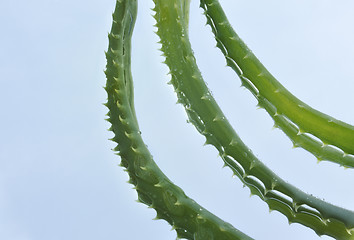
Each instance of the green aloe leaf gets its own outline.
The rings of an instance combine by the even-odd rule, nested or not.
[[[158,34],[161,40],[162,45],[161,49],[166,57],[165,63],[170,67],[171,83],[174,87],[180,103],[184,106],[190,120],[201,134],[206,137],[206,143],[214,146],[218,150],[226,165],[230,167],[245,185],[249,187],[252,193],[258,196],[267,203],[272,210],[276,210],[284,214],[290,222],[297,222],[311,228],[319,235],[328,235],[340,239],[353,239],[354,223],[354,212],[333,205],[307,194],[291,185],[280,178],[264,165],[241,140],[235,132],[218,106],[203,80],[196,63],[189,41],[187,27],[183,18],[181,1],[176,0],[155,0],[155,18],[157,22]]]
[[[187,197],[183,191],[169,180],[157,166],[142,139],[140,131],[138,126],[133,103],[133,85],[130,66],[131,56],[131,39],[137,11],[137,0],[118,0],[116,4],[116,8],[113,14],[113,22],[112,29],[109,35],[109,46],[106,54],[107,60],[107,68],[105,72],[107,79],[106,89],[108,96],[107,106],[109,110],[108,119],[112,126],[110,129],[116,135],[111,139],[118,144],[115,150],[121,158],[121,164],[127,171],[130,178],[129,182],[134,185],[138,195],[138,201],[143,203],[156,210],[157,214],[156,219],[165,219],[176,231],[179,238],[199,240],[209,239],[242,240],[248,240],[252,239],[229,224],[223,221],[203,208],[193,200]]]
[[[275,122],[275,126],[280,128],[293,142],[295,147],[301,147],[312,153],[319,161],[326,160],[334,162],[346,167],[354,168],[354,126],[350,125],[318,111],[312,108],[294,96],[283,86],[275,79],[240,38],[232,28],[218,0],[201,0],[201,6],[205,11],[207,22],[211,27],[217,42],[217,46],[225,56],[227,65],[234,69],[240,78],[244,86],[255,96],[258,101],[258,106],[266,110]]]

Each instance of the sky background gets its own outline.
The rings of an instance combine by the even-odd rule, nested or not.
[[[154,221],[155,211],[135,201],[138,195],[127,182],[128,176],[118,164],[120,160],[111,150],[115,145],[107,139],[113,136],[108,130],[109,124],[104,120],[107,109],[101,104],[106,101],[105,84],[105,51],[108,45],[107,35],[111,26],[111,14],[115,5],[115,0],[20,0],[0,2],[0,240],[91,240],[144,239],[159,240],[176,239],[176,234],[164,220]],[[243,187],[238,179],[234,179],[230,170],[222,167],[222,162],[213,146],[203,146],[204,139],[187,121],[182,105],[175,105],[176,99],[172,86],[165,84],[169,81],[168,70],[158,49],[151,9],[153,5],[152,0],[140,0],[137,20],[133,38],[132,70],[135,86],[136,111],[143,138],[163,172],[188,195],[210,211],[256,239],[288,240],[303,239],[319,239],[313,231],[297,224],[288,225],[286,218],[276,212],[269,213],[267,205],[257,197],[249,197],[249,190]],[[222,5],[237,32],[275,77],[295,95],[313,107],[348,123],[354,124],[354,81],[353,77],[354,61],[354,2],[349,0],[337,1],[331,0],[261,1],[221,0]],[[197,0],[191,0],[190,37],[201,72],[228,119],[243,140],[264,163],[287,181],[309,193],[354,211],[353,171],[328,162],[317,164],[315,158],[302,149],[292,149],[292,143],[278,130],[272,130],[273,122],[264,110],[257,110],[256,101],[248,91],[240,87],[240,81],[231,69],[225,67],[225,61],[215,43]]]

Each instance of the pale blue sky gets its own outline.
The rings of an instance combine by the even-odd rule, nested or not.
[[[106,101],[104,68],[105,64],[104,51],[107,47],[107,34],[111,26],[111,15],[115,4],[114,0],[87,1],[79,0],[20,0],[16,1],[0,1],[0,117],[0,239],[9,240],[104,240],[144,239],[159,240],[175,239],[176,235],[163,220],[153,221],[156,212],[135,201],[137,197],[131,185],[127,184],[127,174],[118,166],[119,158],[110,150],[115,145],[107,140],[112,134],[107,131],[109,124],[103,120],[107,110],[102,104]],[[231,171],[222,167],[222,161],[211,146],[203,146],[204,140],[187,121],[182,105],[175,105],[176,97],[171,86],[166,84],[169,79],[167,67],[162,64],[157,37],[153,32],[152,0],[141,0],[133,40],[133,75],[135,84],[136,110],[143,137],[159,166],[172,181],[184,189],[187,194],[215,214],[256,239],[288,240],[307,239],[318,239],[314,232],[297,224],[289,226],[285,217],[276,212],[269,214],[267,206],[257,197],[249,198],[249,190],[242,187],[240,180],[231,178]],[[313,0],[283,1],[279,0],[257,1],[223,0],[221,2],[237,32],[279,81],[297,96],[315,108],[354,125],[353,98],[354,84],[353,76],[354,58],[353,1]],[[272,130],[272,121],[265,111],[256,109],[256,101],[248,91],[240,87],[240,81],[230,69],[225,67],[225,62],[213,39],[197,0],[192,0],[190,36],[199,66],[208,85],[235,129],[244,141],[262,161],[287,181],[312,194],[338,205],[354,210],[353,170],[345,170],[331,163],[317,164],[315,158],[301,149],[291,149],[292,143],[278,130]]]

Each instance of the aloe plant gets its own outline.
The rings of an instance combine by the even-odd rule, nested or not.
[[[174,87],[179,101],[184,107],[187,113],[189,120],[206,139],[206,144],[210,144],[215,147],[224,161],[225,165],[231,168],[236,176],[250,189],[252,194],[257,195],[268,204],[270,209],[279,211],[287,217],[290,222],[300,223],[312,229],[319,235],[325,234],[340,239],[354,239],[354,212],[333,205],[307,194],[287,183],[276,175],[260,161],[242,141],[228,122],[205,84],[199,71],[188,39],[189,5],[189,0],[155,0],[155,14],[157,33],[161,40],[162,51],[166,57],[165,62],[170,69],[171,83]],[[133,29],[136,13],[136,1],[119,0],[113,18],[112,30],[109,36],[110,43],[107,53],[107,83],[106,88],[108,95],[109,121],[112,125],[111,130],[116,134],[112,140],[118,143],[116,150],[120,154],[122,161],[122,166],[126,168],[129,174],[131,183],[135,185],[140,201],[155,209],[158,213],[157,217],[167,220],[176,230],[179,237],[190,239],[248,239],[249,237],[230,226],[211,214],[191,200],[161,172],[152,159],[150,154],[141,138],[134,107],[132,78],[130,72],[130,40]],[[217,1],[205,4],[202,0],[201,5],[206,9],[209,22],[212,26],[214,33],[219,34],[216,29],[210,7],[218,6]],[[259,96],[247,80],[248,87],[258,98],[263,100],[263,96]],[[217,36],[218,43],[222,48],[225,44]],[[225,55],[230,63],[230,55]],[[224,25],[225,19],[219,25]],[[246,66],[253,65],[245,63]]]

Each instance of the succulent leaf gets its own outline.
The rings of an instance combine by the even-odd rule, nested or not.
[[[107,60],[107,70],[105,71],[107,79],[106,89],[108,96],[108,101],[106,105],[109,110],[108,114],[109,118],[108,120],[112,125],[111,130],[115,135],[112,140],[119,144],[115,149],[121,157],[121,164],[127,171],[130,178],[129,183],[133,184],[138,194],[138,202],[143,203],[156,210],[157,214],[156,219],[164,219],[176,230],[178,238],[182,238],[198,240],[210,239],[241,240],[247,240],[252,239],[229,224],[223,221],[209,212],[194,201],[186,196],[182,189],[181,189],[170,181],[157,166],[142,139],[136,117],[134,108],[133,85],[130,66],[131,37],[136,17],[137,7],[137,0],[118,0],[116,3],[116,8],[113,15],[113,23],[111,32],[109,35],[109,46],[106,54]],[[184,8],[188,7],[186,4]]]
[[[272,118],[277,126],[293,141],[295,145],[304,149],[311,153],[318,159],[330,161],[337,163],[348,168],[354,168],[354,126],[350,125],[318,111],[312,108],[294,96],[274,78],[235,32],[229,22],[218,0],[201,0],[200,5],[205,11],[205,15],[213,33],[218,47],[224,55],[227,63],[237,74],[241,80],[243,86],[247,88],[255,97],[259,102],[258,106],[265,109]]]
[[[158,33],[161,40],[163,53],[166,58],[165,62],[171,70],[171,82],[175,89],[178,98],[185,108],[190,122],[194,124],[199,132],[206,137],[206,143],[213,145],[219,152],[226,165],[230,167],[243,183],[250,188],[252,194],[257,195],[269,205],[270,209],[279,211],[285,215],[290,222],[297,222],[311,228],[317,233],[321,235],[325,234],[340,239],[350,239],[354,238],[347,230],[354,227],[354,212],[333,205],[307,194],[286,182],[280,178],[262,163],[242,141],[231,126],[215,101],[205,83],[197,66],[188,37],[188,29],[183,19],[183,15],[178,5],[181,1],[175,0],[154,0]],[[250,54],[244,49],[240,49],[245,59],[251,58]],[[225,26],[230,25],[225,21],[221,21],[216,25]],[[258,69],[259,65],[251,63],[251,69]],[[252,83],[248,78],[244,77],[245,84]],[[282,116],[276,109],[273,115]],[[254,90],[254,94],[258,96],[258,91]],[[208,17],[209,22],[214,21]],[[215,25],[211,29],[216,29]],[[259,103],[265,104],[265,101]]]

